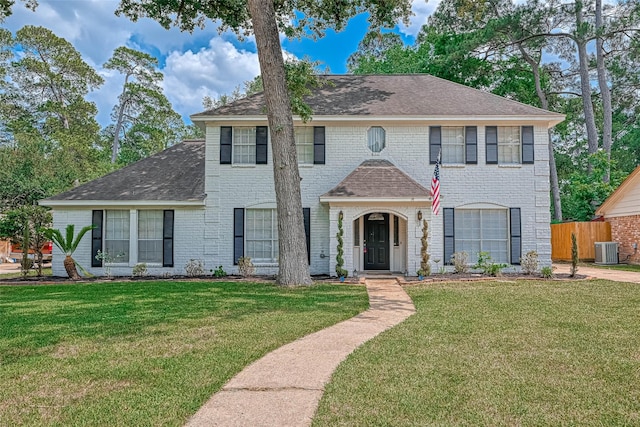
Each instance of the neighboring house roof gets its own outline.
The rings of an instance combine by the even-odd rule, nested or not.
[[[596,211],[596,215],[600,215],[606,217],[617,216],[640,215],[640,166],[638,166],[602,204]]]
[[[354,202],[358,199],[385,200],[401,199],[430,200],[430,191],[418,183],[387,160],[365,160],[334,188],[320,197],[320,201],[329,201],[333,199],[349,199]]]
[[[426,74],[398,74],[394,75],[326,75],[321,78],[329,83],[313,90],[313,94],[304,99],[311,108],[314,116],[370,116],[441,117],[445,116],[458,117],[467,116],[506,118],[515,117],[525,117],[550,120],[555,124],[564,119],[564,115],[544,110],[489,93]],[[232,116],[266,116],[264,97],[262,92],[214,109],[191,116],[194,121]]]
[[[188,140],[97,179],[41,201],[41,205],[54,206],[85,205],[89,203],[103,202],[107,204],[116,201],[121,203],[131,201],[153,204],[159,202],[195,202],[200,205],[206,196],[204,192],[205,162],[205,144],[203,140]]]

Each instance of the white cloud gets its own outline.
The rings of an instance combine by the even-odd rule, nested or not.
[[[224,94],[230,94],[235,87],[253,78],[260,73],[257,53],[237,49],[233,44],[220,38],[214,38],[209,41],[209,46],[194,53],[190,50],[185,52],[173,51],[166,57],[166,65],[163,70],[165,76],[164,83],[165,94],[172,103],[175,109],[183,114],[192,114],[202,111],[202,100],[204,96],[217,97]]]
[[[438,6],[441,0],[412,0],[412,11],[415,15],[411,17],[409,26],[400,25],[399,29],[403,34],[416,37],[423,25],[427,23],[428,18],[435,10]]]

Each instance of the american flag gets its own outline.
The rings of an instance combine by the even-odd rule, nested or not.
[[[440,206],[440,174],[439,170],[440,166],[440,154],[439,152],[436,162],[433,177],[431,183],[432,207],[432,211],[434,215],[438,215]]]

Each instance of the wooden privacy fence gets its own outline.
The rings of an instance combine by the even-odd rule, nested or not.
[[[611,225],[607,222],[569,222],[571,223],[551,224],[551,233],[552,260],[571,261],[571,234],[575,233],[577,241],[579,260],[595,260],[595,242],[606,242],[611,241]]]

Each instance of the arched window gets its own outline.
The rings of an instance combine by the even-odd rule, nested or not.
[[[385,147],[385,130],[381,127],[371,127],[368,131],[368,146],[370,150],[374,153],[380,153]]]

